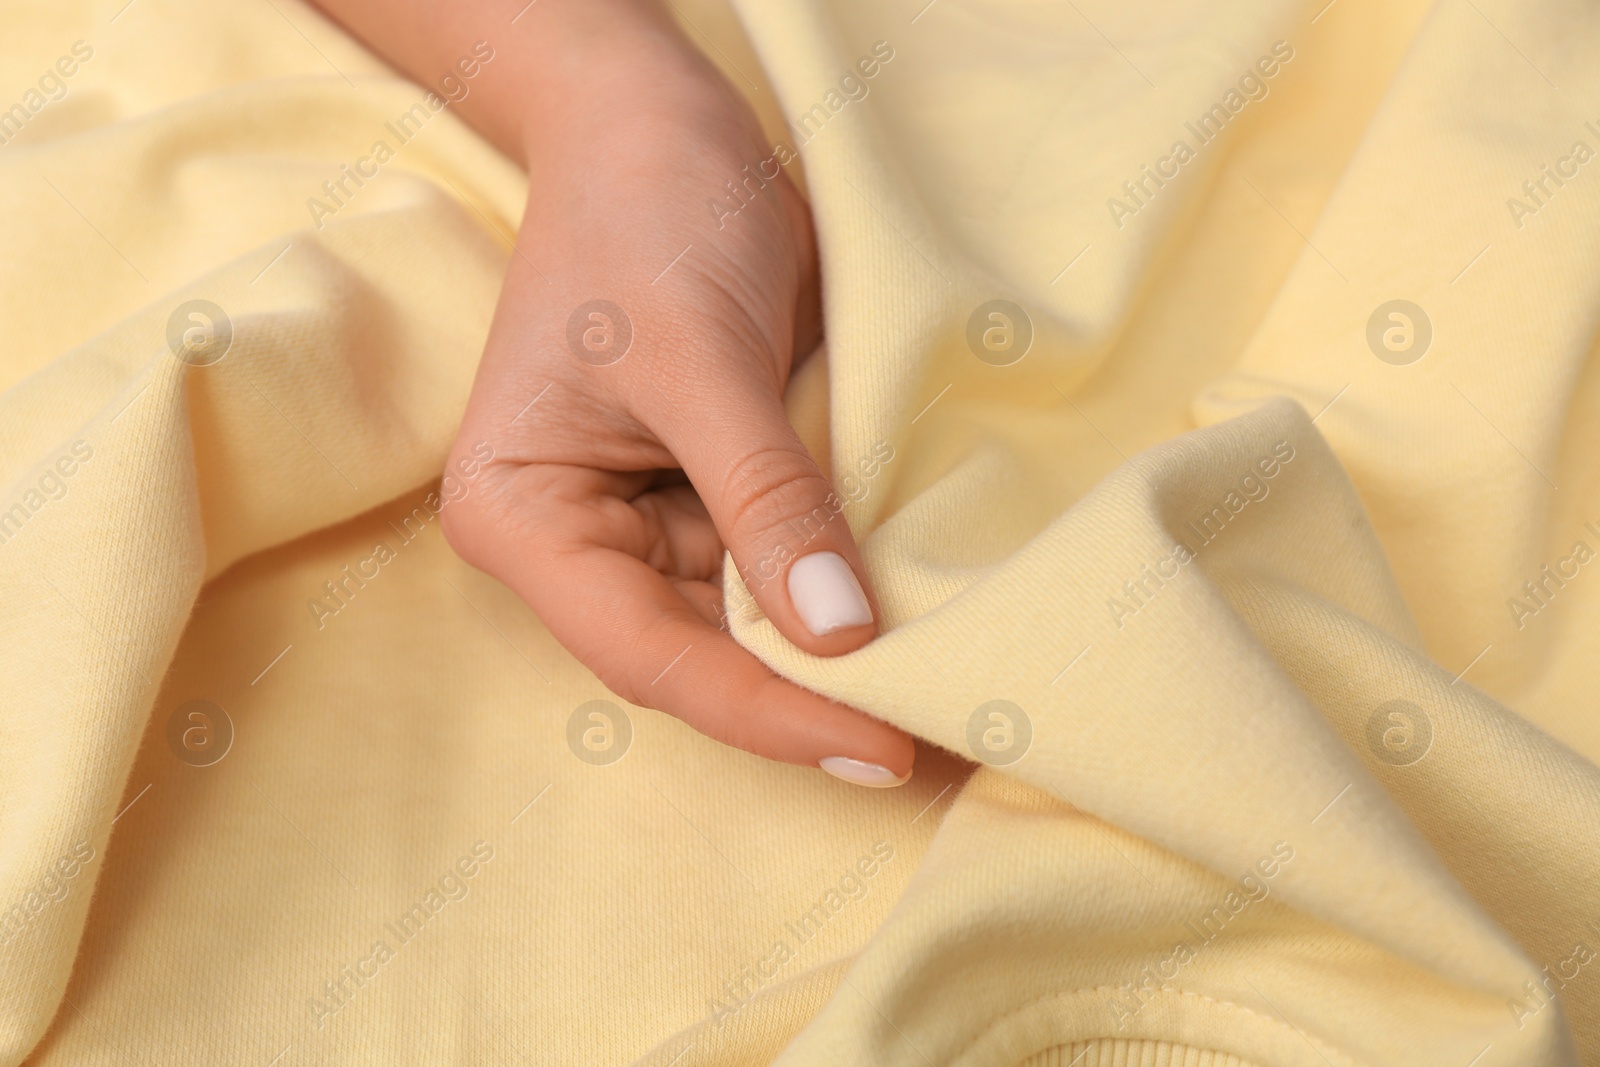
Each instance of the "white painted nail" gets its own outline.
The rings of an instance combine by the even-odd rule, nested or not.
[[[876,788],[888,788],[903,785],[911,776],[899,777],[882,766],[846,757],[824,757],[819,762],[819,767],[828,773],[853,784]]]
[[[813,635],[822,636],[843,629],[871,623],[873,616],[864,592],[848,564],[837,552],[823,551],[801,557],[790,568],[787,583],[791,600],[802,621]]]

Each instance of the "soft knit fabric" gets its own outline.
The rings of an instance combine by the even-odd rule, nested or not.
[[[750,97],[781,155],[799,151],[823,249],[828,350],[805,364],[791,390],[794,419],[835,475],[886,616],[884,637],[844,658],[815,660],[782,641],[729,569],[730,627],[779,673],[880,716],[981,767],[929,749],[907,787],[873,791],[727,749],[652,711],[621,707],[513,595],[451,554],[436,515],[472,489],[472,470],[438,476],[462,410],[526,191],[525,178],[457,119],[297,0],[13,0],[0,43],[0,476],[0,1063],[470,1064],[1505,1065],[1600,1063],[1600,677],[1600,382],[1592,355],[1600,310],[1600,14],[1571,0],[1070,3],[772,0],[677,5],[691,35]],[[738,206],[708,190],[708,229]]]

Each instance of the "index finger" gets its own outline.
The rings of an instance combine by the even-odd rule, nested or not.
[[[533,465],[503,471],[487,489],[466,500],[447,531],[462,557],[511,587],[536,612],[553,635],[615,693],[630,703],[665,711],[712,738],[770,759],[822,768],[862,785],[901,785],[910,775],[915,754],[909,737],[888,724],[802,688],[773,673],[727,633],[709,624],[663,573],[618,545],[611,516],[597,516],[609,495],[606,473],[581,468]]]

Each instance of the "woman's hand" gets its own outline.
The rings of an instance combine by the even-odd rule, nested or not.
[[[513,95],[491,85],[490,101],[515,96],[516,116],[503,105],[480,124],[505,147],[520,150],[531,172],[527,210],[451,464],[470,455],[473,442],[490,441],[494,451],[472,494],[445,512],[445,534],[463,558],[516,590],[564,645],[621,698],[673,714],[711,737],[769,758],[824,768],[863,785],[895,785],[910,775],[914,745],[904,733],[775,676],[720,627],[722,554],[727,547],[765,614],[796,645],[816,655],[838,655],[869,642],[878,630],[859,554],[830,484],[787,421],[781,398],[797,354],[807,354],[819,339],[817,256],[808,207],[770,160],[772,152],[744,101],[653,6],[634,0],[601,0],[545,13],[546,52]],[[534,62],[500,48],[493,67]]]

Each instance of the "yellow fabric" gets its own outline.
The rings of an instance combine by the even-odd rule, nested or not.
[[[1600,719],[1592,714],[1600,624],[1596,299],[1600,182],[1574,142],[1600,148],[1599,15],[1568,1],[1119,4],[740,2],[745,34],[715,5],[679,5],[691,33],[748,93],[775,139],[821,104],[802,153],[824,257],[829,348],[794,384],[794,415],[841,482],[891,631],[858,654],[822,662],[785,645],[729,575],[734,632],[778,670],[987,767],[929,753],[905,789],[873,792],[722,748],[658,713],[628,708],[632,742],[618,763],[587,763],[567,741],[573,712],[606,694],[511,594],[453,557],[432,516],[472,481],[435,482],[464,402],[526,188],[520,174],[444,110],[319,228],[306,203],[424,96],[300,3],[33,0],[10,5],[0,57],[0,105],[25,108],[1,149],[0,460],[0,540],[0,1059],[5,1063],[357,1063],[1545,1065],[1600,1061]],[[224,358],[204,367],[173,358],[168,319],[191,299],[223,307],[234,333]],[[1018,362],[978,358],[968,323],[995,298],[1025,308],[1032,345]],[[196,699],[226,712],[232,744],[208,767],[181,740]],[[842,78],[881,41],[893,49],[863,98],[834,107]],[[1383,314],[1398,299],[1422,309],[1433,337],[1419,360]],[[1187,126],[1220,106],[1226,127],[1205,144]]]

